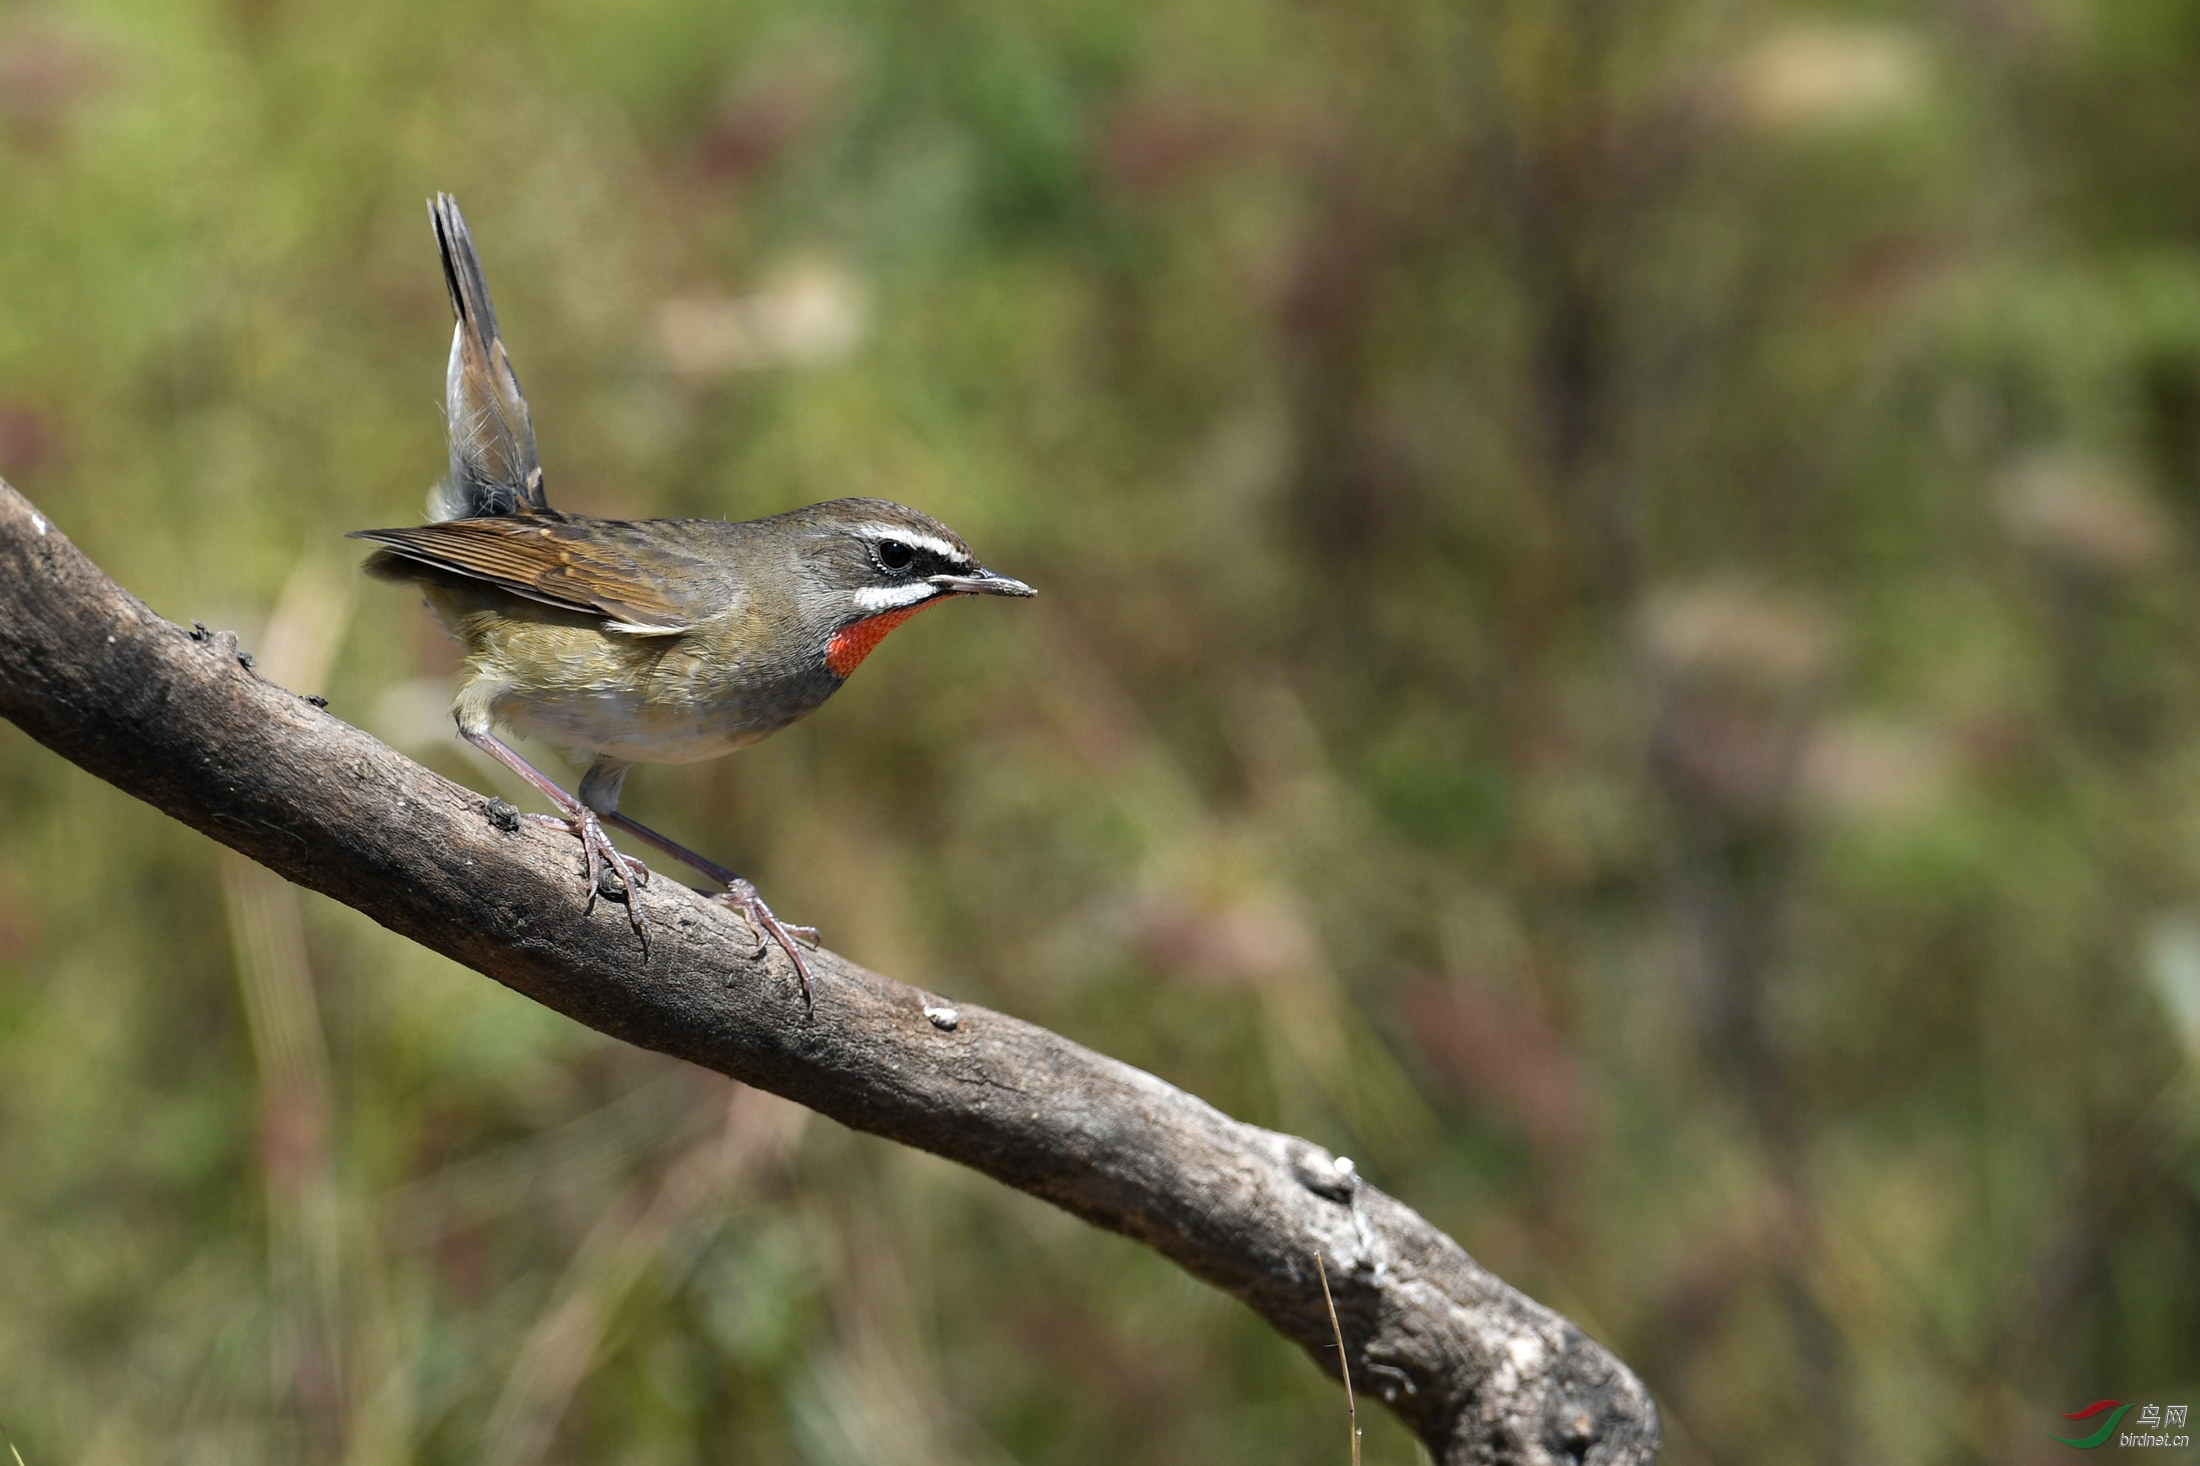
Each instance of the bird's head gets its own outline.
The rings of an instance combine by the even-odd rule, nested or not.
[[[1035,596],[1030,585],[985,569],[959,535],[936,519],[908,507],[878,499],[843,499],[815,505],[789,515],[806,613],[804,619],[826,631],[825,660],[833,674],[845,679],[888,632],[931,604],[966,595]]]

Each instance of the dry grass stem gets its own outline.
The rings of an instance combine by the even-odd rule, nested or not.
[[[1316,1252],[1317,1269],[1336,1342],[1340,1372],[1347,1399],[1352,1466],[1360,1466],[1360,1447],[1361,1431],[1357,1424],[1356,1405],[1340,1323],[1326,1275],[1326,1269],[1321,1252]]]

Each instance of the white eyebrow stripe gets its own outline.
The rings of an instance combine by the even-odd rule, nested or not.
[[[873,614],[917,604],[934,597],[938,590],[924,581],[894,586],[860,588],[854,592],[854,599],[859,608]]]
[[[858,533],[872,536],[879,539],[895,539],[911,545],[928,549],[957,564],[968,565],[975,563],[969,553],[936,536],[902,527],[876,523],[867,523],[856,527]]]

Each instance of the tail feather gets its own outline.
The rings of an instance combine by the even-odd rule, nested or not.
[[[446,397],[450,457],[448,478],[431,492],[429,511],[432,520],[549,511],[527,405],[502,342],[480,260],[454,198],[440,193],[430,205],[446,282],[456,320],[447,374]]]

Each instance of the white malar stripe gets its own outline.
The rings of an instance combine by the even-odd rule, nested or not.
[[[876,614],[921,603],[936,594],[936,588],[923,581],[895,586],[859,588],[853,594],[856,605],[868,614]]]
[[[868,523],[857,527],[857,532],[878,539],[895,539],[910,545],[925,548],[952,562],[966,566],[974,563],[969,553],[931,534],[878,523]]]

